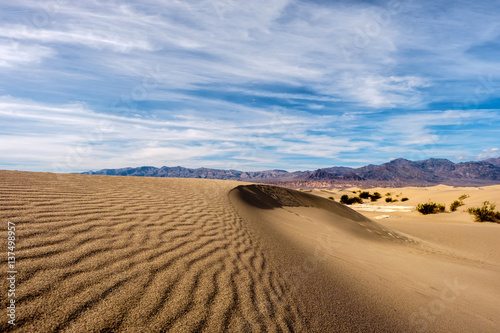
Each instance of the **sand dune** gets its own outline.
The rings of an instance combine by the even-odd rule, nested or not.
[[[327,199],[317,200],[309,193],[298,193],[287,190],[280,190],[304,198],[299,205],[290,205],[289,200],[283,200],[282,205],[271,210],[256,210],[255,200],[249,200],[250,195],[246,193],[236,195],[240,200],[236,207],[262,239],[275,263],[285,274],[290,285],[304,303],[305,313],[314,331],[333,331],[450,332],[496,332],[500,326],[500,316],[498,310],[500,303],[500,261],[498,243],[500,236],[500,225],[494,224],[462,223],[433,223],[429,220],[422,222],[415,218],[410,226],[406,225],[403,213],[399,213],[398,218],[376,223],[352,211],[345,215],[345,206]],[[269,201],[256,185],[238,191],[250,192],[262,202]],[[409,214],[415,217],[416,211]]]
[[[0,219],[4,226],[9,220],[17,225],[16,327],[9,325],[3,315],[0,330],[8,332],[80,332],[105,331],[128,332],[194,331],[269,332],[401,331],[458,332],[476,331],[494,332],[500,324],[498,312],[500,264],[495,246],[478,247],[469,255],[456,244],[441,244],[424,232],[416,236],[412,228],[405,229],[378,223],[342,205],[306,193],[267,186],[212,180],[113,177],[0,171]],[[500,228],[492,224],[488,230],[490,243],[498,239]],[[2,278],[0,300],[7,306],[7,281]],[[497,254],[479,260],[485,249]],[[2,241],[1,252],[6,253],[6,241]],[[4,255],[1,265],[7,267]],[[473,238],[482,234],[471,232]]]
[[[1,172],[1,220],[15,222],[18,232],[17,264],[18,314],[16,332],[158,331],[222,331],[225,327],[231,331],[303,331],[302,317],[284,281],[269,263],[243,221],[233,210],[227,194],[236,184],[230,182],[194,180],[133,178]],[[0,331],[12,331],[6,321],[6,316],[2,316]],[[2,279],[1,290],[7,290],[6,280]],[[2,304],[6,304],[6,294],[1,292]],[[6,251],[3,241],[2,254]]]

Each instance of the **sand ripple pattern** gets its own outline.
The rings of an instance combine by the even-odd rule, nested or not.
[[[17,323],[15,330],[6,323],[6,316],[2,316],[0,331],[15,332],[229,332],[286,332],[307,330],[295,301],[284,282],[268,263],[257,242],[230,204],[227,193],[238,184],[208,180],[164,179],[41,174],[0,171],[0,220],[5,231],[7,221],[15,222],[18,234],[17,253]],[[6,280],[1,279],[1,303],[6,307]],[[0,266],[6,267],[5,255]],[[3,254],[6,244],[1,244]]]

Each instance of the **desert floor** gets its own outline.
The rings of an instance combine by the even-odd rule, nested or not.
[[[15,282],[16,326],[8,324],[7,312],[9,281],[2,277],[0,299],[4,308],[0,328],[1,332],[194,332],[289,332],[497,332],[500,325],[500,223],[475,223],[465,209],[488,200],[500,204],[500,187],[470,188],[437,187],[427,188],[371,189],[398,199],[408,197],[408,201],[388,204],[382,199],[372,204],[347,207],[336,202],[343,195],[360,189],[299,191],[229,181],[96,176],[0,171],[0,219],[2,226],[0,241],[2,276],[7,276],[7,222],[15,223],[16,241],[16,278]],[[457,212],[423,216],[411,209],[417,204],[429,200],[449,204],[463,194],[469,195]]]

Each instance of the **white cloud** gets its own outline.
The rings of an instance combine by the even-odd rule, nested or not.
[[[340,40],[355,41],[357,34],[357,27],[373,21],[377,16],[377,10],[361,11],[356,7],[341,6],[336,8],[324,7],[290,0],[256,1],[235,5],[230,3],[205,1],[167,2],[148,1],[146,6],[120,4],[120,2],[98,5],[86,3],[65,3],[54,10],[47,24],[39,27],[6,22],[0,26],[0,36],[28,43],[80,45],[92,49],[107,49],[115,53],[110,56],[96,58],[96,51],[81,50],[114,72],[134,76],[144,71],[145,63],[152,67],[161,63],[166,70],[163,74],[165,82],[178,87],[212,83],[243,84],[254,81],[312,85],[317,90],[324,90],[329,94],[322,97],[336,100],[349,89],[338,77],[346,70],[352,71],[361,76],[373,70],[374,66],[366,66],[366,61],[385,64],[392,61],[390,55],[394,33],[388,24],[383,24],[377,34],[370,33],[370,42],[362,48],[356,61],[346,60]],[[350,94],[358,102],[365,103],[366,99],[358,94]],[[40,10],[37,6],[27,2],[21,4],[32,10]],[[379,105],[376,101],[366,105]]]
[[[81,44],[93,48],[110,48],[119,51],[126,52],[133,49],[148,50],[152,50],[152,46],[146,41],[137,39],[135,40],[128,38],[124,35],[119,35],[109,31],[87,30],[83,27],[74,27],[67,31],[39,29],[35,28],[29,28],[21,25],[5,26],[0,32],[0,36],[7,38],[26,41],[33,41],[39,43],[54,43]]]
[[[381,139],[389,138],[404,151],[404,147],[413,146],[418,146],[422,147],[429,146],[435,150],[441,150],[439,146],[444,143],[463,144],[464,137],[459,128],[463,127],[467,127],[479,121],[490,121],[495,119],[497,110],[470,110],[466,111],[448,110],[446,111],[423,111],[410,114],[395,114],[382,121],[378,125],[378,130],[385,135]],[[445,155],[452,154],[452,151],[450,149],[440,151]],[[447,130],[443,131],[436,128],[443,127],[451,128],[452,131]],[[393,147],[388,149],[394,149]]]
[[[345,94],[353,96],[356,100],[361,101],[366,105],[378,108],[392,108],[398,106],[403,106],[413,108],[418,108],[424,105],[418,89],[431,85],[421,78],[413,76],[392,76],[388,77],[378,76],[359,76],[353,77],[345,76]]]
[[[40,160],[40,167],[65,158],[67,147],[91,147],[91,151],[72,169],[80,169],[129,165],[142,159],[149,160],[139,163],[159,165],[163,161],[190,166],[216,165],[213,159],[236,160],[247,167],[256,168],[265,165],[289,165],[289,156],[328,161],[341,157],[348,161],[358,160],[354,153],[380,154],[382,159],[412,150],[418,155],[419,147],[430,146],[437,152],[459,156],[467,135],[467,155],[475,156],[485,147],[495,147],[492,129],[497,122],[499,110],[429,111],[428,103],[444,101],[447,105],[473,100],[475,105],[464,108],[478,108],[480,101],[498,97],[495,80],[500,74],[500,67],[495,59],[484,59],[473,52],[479,47],[495,44],[500,36],[497,14],[499,5],[490,1],[418,2],[411,1],[389,2],[380,6],[365,2],[338,2],[279,0],[258,0],[243,3],[229,0],[162,1],[158,0],[89,2],[54,1],[45,6],[35,1],[19,0],[0,11],[0,73],[4,79],[0,92],[16,97],[0,97],[0,119],[16,129],[2,135],[4,139],[19,143],[18,152],[3,145],[9,159],[25,165]],[[108,124],[106,135],[96,142],[84,138],[101,124]],[[108,101],[124,97],[126,106],[109,106]],[[485,87],[479,78],[486,74],[493,77]],[[38,137],[40,141],[39,153],[30,146]],[[112,115],[122,110],[130,117]],[[452,129],[460,127],[460,135]]]
[[[266,112],[248,119],[248,123],[243,124],[237,119],[208,119],[197,116],[180,116],[169,120],[137,119],[96,113],[81,103],[62,105],[41,104],[30,100],[24,100],[5,96],[0,98],[0,121],[12,124],[12,130],[1,135],[0,151],[11,161],[29,168],[29,161],[38,161],[39,167],[49,171],[80,171],[88,169],[107,168],[131,165],[174,165],[202,166],[206,165],[205,159],[222,161],[222,156],[233,161],[242,160],[242,164],[258,168],[254,163],[266,163],[261,166],[272,164],[287,154],[294,155],[334,158],[338,153],[356,151],[362,143],[353,143],[347,138],[334,138],[326,135],[318,136],[307,132],[311,126],[320,128],[335,120],[334,117],[289,115],[275,112]],[[225,166],[228,162],[219,162],[219,167]]]
[[[500,149],[498,148],[490,148],[488,149],[483,149],[482,152],[475,157],[479,160],[482,160],[490,158],[495,158],[500,157]]]
[[[411,57],[412,50],[430,52],[423,59],[432,71],[438,61],[442,64],[441,70],[449,68],[448,74],[462,65],[477,76],[484,63],[464,55],[470,47],[494,39],[498,36],[496,17],[478,5],[466,14],[461,2],[442,13],[438,20],[430,19],[426,12],[433,9],[433,3],[417,4],[403,1],[378,7],[361,3],[328,5],[289,0],[252,1],[244,4],[227,1],[151,1],[140,4],[112,1],[107,3],[71,2],[57,3],[47,13],[47,23],[26,25],[7,21],[0,25],[0,36],[26,43],[50,45],[59,44],[79,45],[98,50],[105,49],[115,53],[98,58],[96,51],[82,50],[114,71],[133,76],[144,71],[144,67],[162,63],[170,85],[194,85],[208,83],[245,84],[254,80],[308,85],[336,99],[348,97],[353,101],[375,108],[419,105],[425,105],[426,100],[420,90],[430,85],[432,80],[416,73],[394,73],[393,69],[401,65],[411,67],[407,61],[421,60]],[[18,5],[28,11],[44,13],[38,3],[20,1]],[[467,27],[460,23],[465,14],[468,19]]]
[[[210,166],[222,168],[259,169],[278,166],[288,160],[314,159],[335,160],[346,154],[369,152],[370,156],[382,153],[401,156],[411,154],[412,159],[422,159],[434,156],[462,155],[463,151],[459,149],[441,148],[443,142],[459,144],[463,138],[459,133],[445,134],[435,131],[434,126],[463,126],[479,120],[488,121],[495,119],[495,110],[445,111],[424,112],[415,114],[395,114],[388,119],[375,119],[373,115],[313,116],[307,113],[292,113],[282,110],[266,111],[233,105],[242,116],[208,118],[196,113],[190,114],[180,114],[169,119],[143,119],[97,113],[82,103],[55,105],[4,96],[0,98],[0,122],[11,124],[0,137],[0,151],[6,160],[28,170],[32,169],[35,162],[37,170],[54,171],[79,171],[95,169],[145,165],[181,165],[193,167]],[[482,153],[498,153],[498,148],[492,148]],[[345,157],[349,160],[360,160],[352,157]]]
[[[55,54],[54,50],[48,47],[35,44],[33,45],[17,42],[13,40],[4,39],[0,39],[0,67],[10,67],[23,66],[29,64],[39,64],[43,59],[54,56]]]

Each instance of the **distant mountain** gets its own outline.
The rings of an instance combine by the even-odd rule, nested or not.
[[[385,184],[412,185],[426,185],[439,184],[473,186],[479,186],[493,184],[500,184],[500,158],[493,158],[483,161],[454,163],[446,159],[430,159],[419,161],[412,161],[400,158],[380,165],[368,165],[360,168],[338,167],[323,168],[313,171],[305,171],[289,172],[285,170],[272,170],[247,172],[235,170],[226,170],[203,168],[193,169],[181,167],[163,167],[159,168],[148,166],[134,168],[108,169],[84,172],[84,174],[153,177],[202,178],[247,181],[285,184],[290,183],[307,186],[308,183],[368,183],[381,186]]]
[[[319,169],[314,171],[308,174],[306,179],[313,181],[336,180],[343,180],[347,181],[349,180],[362,181],[363,179],[354,172],[354,169],[346,168],[342,168],[346,170],[341,170],[340,168],[334,167],[335,168]]]
[[[418,182],[433,184],[441,183],[444,184],[459,184],[463,181],[469,184],[473,181],[489,181],[495,183],[500,183],[500,167],[486,161],[454,163],[445,159],[431,159],[420,161],[411,161],[404,159],[397,159],[387,163],[377,166],[371,165],[356,169],[354,172],[364,180],[377,181],[395,181],[413,183]]]
[[[484,162],[486,162],[500,167],[500,157],[496,158],[490,158],[483,161]]]
[[[297,172],[291,173],[285,170],[272,170],[249,172],[234,170],[227,170],[204,168],[192,169],[178,166],[176,167],[168,167],[164,166],[160,168],[149,166],[142,166],[144,167],[113,169],[105,169],[97,171],[91,171],[85,172],[82,174],[99,175],[134,176],[145,177],[158,177],[181,178],[197,178],[216,179],[249,181],[273,179],[289,179],[304,172]]]

